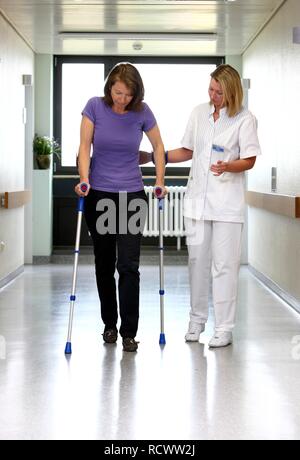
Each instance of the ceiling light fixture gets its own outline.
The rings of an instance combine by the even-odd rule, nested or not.
[[[71,31],[67,32],[63,31],[58,33],[60,36],[66,38],[78,39],[107,40],[135,40],[133,41],[145,40],[176,41],[215,41],[217,38],[217,34],[208,32],[190,33],[161,33],[151,32],[147,33],[135,32],[77,32]]]
[[[132,46],[134,50],[139,51],[143,48],[143,44],[140,42],[133,42]]]

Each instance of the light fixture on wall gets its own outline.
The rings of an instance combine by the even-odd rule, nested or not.
[[[298,27],[293,27],[293,43],[298,44],[300,44],[300,26],[296,26]]]
[[[107,40],[132,40],[136,41],[145,40],[172,41],[215,41],[217,38],[217,34],[212,32],[186,33],[161,33],[151,32],[147,33],[135,32],[105,32],[75,31],[63,31],[59,32],[60,37],[76,39]]]

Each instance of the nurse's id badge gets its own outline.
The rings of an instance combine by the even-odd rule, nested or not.
[[[216,152],[223,153],[224,153],[224,147],[214,144],[212,144],[212,150]]]
[[[216,144],[212,144],[211,160],[211,164],[217,164],[218,161],[224,161],[224,147],[221,146]]]

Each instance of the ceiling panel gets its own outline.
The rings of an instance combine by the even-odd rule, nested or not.
[[[285,0],[238,0],[234,1],[224,0],[201,1],[197,0],[118,0],[85,0],[75,1],[59,0],[0,0],[0,7],[2,12],[37,53],[64,54],[171,55],[214,55],[241,54],[249,42]],[[177,33],[194,33],[212,32],[218,35],[215,42],[196,41],[152,40],[143,41],[138,38],[127,40],[122,39],[123,32],[142,32],[166,34]],[[86,36],[89,32],[119,32],[119,38],[112,40]],[[82,32],[79,37],[66,37],[59,34],[63,32]]]

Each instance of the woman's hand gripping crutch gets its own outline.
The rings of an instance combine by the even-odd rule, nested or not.
[[[163,235],[163,220],[164,198],[166,192],[165,188],[157,186],[154,189],[154,195],[158,198],[159,216],[159,248],[160,254],[159,263],[160,285],[159,293],[160,295],[160,330],[159,345],[165,345],[166,343],[164,328],[164,293],[165,295],[164,286],[164,261],[163,256],[164,258]]]
[[[71,354],[72,352],[71,340],[74,310],[74,306],[76,298],[76,289],[77,275],[78,261],[80,242],[81,229],[82,217],[84,210],[84,198],[87,194],[89,190],[90,186],[87,182],[82,182],[75,187],[75,192],[79,195],[77,208],[78,212],[77,223],[76,238],[74,254],[75,253],[73,270],[72,287],[70,298],[70,305],[69,318],[68,333],[67,340],[65,348],[65,354]]]

